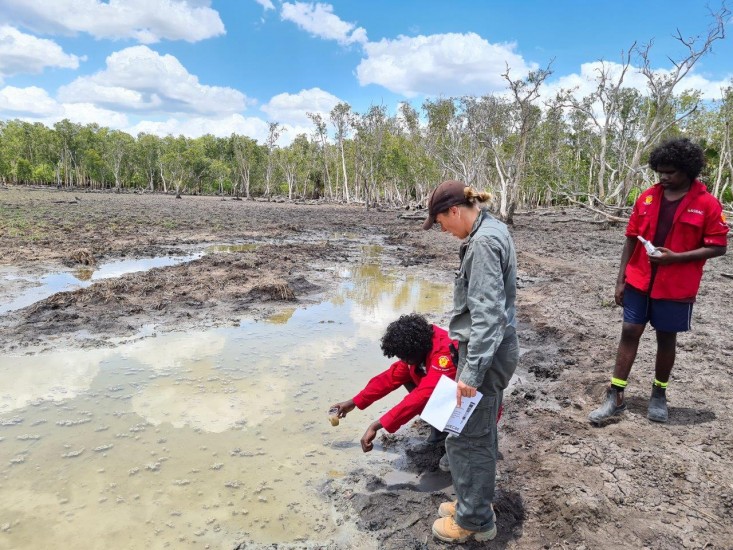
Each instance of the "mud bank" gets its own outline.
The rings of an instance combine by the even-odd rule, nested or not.
[[[528,373],[506,396],[505,415],[500,428],[499,492],[496,507],[500,535],[485,548],[599,548],[612,540],[627,548],[733,548],[733,471],[733,437],[730,429],[733,281],[721,274],[733,274],[733,253],[709,262],[694,311],[692,332],[679,337],[676,365],[669,391],[670,422],[662,426],[646,420],[646,404],[653,375],[654,333],[645,333],[629,383],[629,410],[620,421],[600,429],[588,425],[587,414],[599,403],[611,372],[621,325],[621,311],[613,303],[613,289],[623,238],[623,226],[599,223],[582,210],[553,210],[518,215],[512,230],[518,250],[520,271],[519,311],[523,369]],[[305,205],[222,200],[218,198],[90,194],[0,189],[0,265],[30,272],[55,270],[128,257],[144,257],[224,243],[258,245],[256,249],[224,254],[209,254],[190,263],[102,281],[77,291],[55,295],[32,306],[0,317],[0,352],[22,353],[57,347],[107,346],[112,338],[135,336],[149,322],[160,331],[231,324],[242,318],[263,318],[294,304],[313,303],[334,289],[341,270],[354,263],[366,246],[379,246],[382,266],[399,272],[450,283],[457,259],[457,243],[447,235],[419,230],[420,222],[399,210],[367,210],[353,206]],[[406,458],[386,468],[371,455],[361,456],[362,467],[331,480],[325,474],[320,494],[332,507],[330,520],[341,527],[341,537],[293,544],[258,545],[247,539],[239,541],[239,548],[443,548],[429,533],[439,502],[452,496],[450,487],[422,491],[420,481],[435,474],[440,453],[424,447],[420,423],[380,442]],[[430,320],[445,324],[448,311]],[[395,469],[407,476],[389,481]],[[355,441],[362,431],[353,427]]]

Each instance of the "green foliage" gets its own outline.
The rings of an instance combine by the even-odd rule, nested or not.
[[[733,204],[733,189],[729,186],[728,186],[723,193],[721,200],[723,202],[727,204]]]
[[[640,195],[643,191],[641,187],[634,186],[629,192],[626,201],[626,206],[633,206]]]
[[[32,173],[32,179],[35,183],[42,184],[47,184],[54,183],[55,174],[53,167],[45,163],[43,163],[34,167]]]
[[[29,183],[32,181],[32,177],[33,169],[31,164],[28,160],[24,158],[19,158],[16,162],[14,171],[15,181],[19,183]]]
[[[269,136],[261,142],[238,134],[220,138],[209,134],[194,139],[183,136],[129,135],[118,130],[63,120],[50,127],[18,120],[0,121],[0,181],[22,184],[44,184],[95,188],[149,189],[157,191],[252,196],[268,193],[293,197],[357,201],[368,204],[424,201],[430,189],[441,179],[462,179],[475,187],[508,195],[519,204],[534,206],[563,200],[563,193],[631,205],[655,176],[644,166],[651,148],[663,138],[686,135],[703,145],[707,161],[703,179],[721,185],[732,177],[728,166],[733,120],[733,85],[725,90],[721,100],[702,103],[699,91],[691,90],[660,96],[599,81],[598,88],[583,99],[564,91],[553,100],[541,102],[530,93],[544,73],[535,71],[523,80],[513,81],[509,89],[517,93],[426,100],[419,110],[408,103],[399,104],[392,115],[384,105],[372,106],[363,113],[355,113],[347,103],[340,103],[329,114],[311,113],[312,135],[296,135],[286,147],[277,145],[284,131],[281,125],[272,121]],[[730,185],[722,193],[722,201],[733,202]],[[671,86],[670,78],[660,74],[656,85]],[[596,111],[601,100],[606,102],[604,113]]]

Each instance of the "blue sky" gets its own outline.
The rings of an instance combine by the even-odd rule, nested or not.
[[[263,140],[270,120],[285,127],[281,145],[312,128],[306,112],[328,113],[341,100],[362,114],[373,104],[383,104],[393,113],[400,102],[408,101],[418,109],[425,98],[502,92],[505,88],[501,75],[507,64],[515,78],[552,61],[553,72],[543,93],[547,98],[560,88],[578,87],[580,96],[593,88],[592,78],[600,60],[615,64],[632,44],[654,42],[651,55],[655,70],[666,70],[685,53],[673,36],[678,28],[684,36],[705,35],[711,20],[706,2],[693,0],[540,1],[387,0],[315,2],[263,0],[0,0],[0,118],[39,121],[49,125],[64,118],[136,132],[196,136],[208,133],[223,136],[235,132]],[[702,90],[708,99],[716,98],[733,77],[733,38],[726,36],[698,63],[685,86]],[[644,89],[643,77],[631,74],[627,84]],[[731,34],[733,24],[729,18],[725,33]]]

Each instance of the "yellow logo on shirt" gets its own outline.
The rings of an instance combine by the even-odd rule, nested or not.
[[[646,198],[645,196],[644,203],[646,205],[650,205],[653,201],[653,196],[649,195]]]
[[[449,358],[446,356],[440,356],[438,360],[438,364],[440,367],[445,369],[447,366],[449,362]]]
[[[725,224],[726,222],[726,218],[724,214],[722,212],[721,215],[721,222]]]

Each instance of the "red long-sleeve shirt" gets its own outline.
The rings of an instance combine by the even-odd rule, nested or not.
[[[416,365],[409,365],[403,361],[399,360],[393,363],[390,368],[371,379],[363,390],[353,398],[355,405],[361,410],[387,395],[407,382],[415,383],[416,388],[405,396],[403,400],[380,418],[380,422],[384,429],[390,433],[394,432],[414,417],[422,412],[429,398],[442,375],[455,379],[456,369],[451,355],[449,346],[452,342],[457,349],[457,342],[452,341],[445,330],[433,324],[433,335],[432,348],[425,360],[425,375],[420,371]]]
[[[705,246],[726,246],[728,229],[719,201],[696,179],[676,210],[671,228],[663,246],[675,252],[685,252]],[[702,276],[705,260],[692,261],[658,266],[653,288],[649,289],[652,269],[643,246],[637,245],[626,267],[626,282],[638,290],[650,292],[650,296],[655,299],[680,300],[694,298],[697,294]],[[626,237],[642,236],[650,241],[654,239],[664,190],[660,184],[656,184],[642,193],[635,203],[626,231]]]

